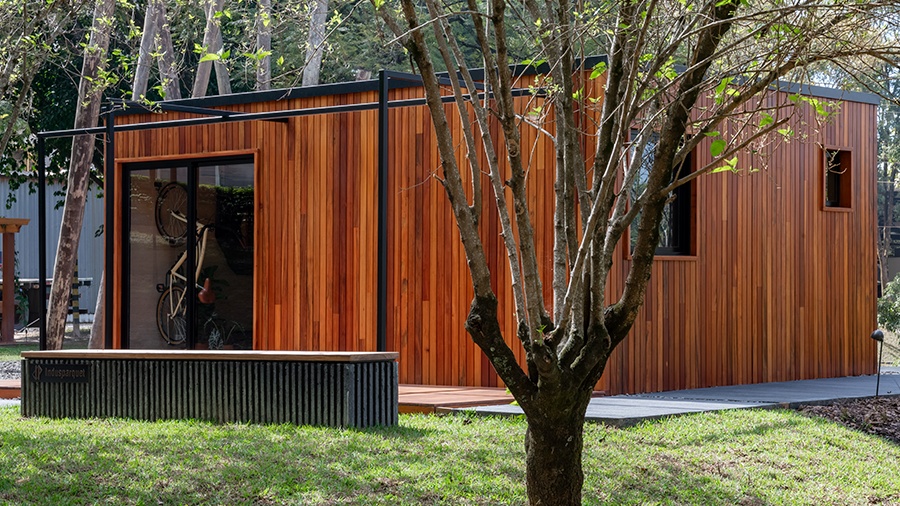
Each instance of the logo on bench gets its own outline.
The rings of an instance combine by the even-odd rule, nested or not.
[[[33,364],[30,376],[33,382],[68,383],[87,383],[89,379],[90,366],[85,364],[73,365],[75,364]]]

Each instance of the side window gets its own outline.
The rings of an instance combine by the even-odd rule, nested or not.
[[[656,255],[693,255],[693,238],[695,180],[676,188],[673,193],[675,197],[665,206],[659,228],[660,236],[656,251]],[[658,136],[654,134],[649,141],[642,153],[638,155],[633,147],[630,154],[632,157],[641,155],[641,162],[640,171],[631,190],[630,197],[631,201],[635,200],[644,192],[654,160],[654,156],[658,142]],[[682,177],[692,170],[691,157],[689,154],[680,168],[673,171],[673,177]],[[639,222],[641,218],[640,213],[631,225],[630,235],[631,243],[631,251],[636,246]],[[631,132],[633,141],[638,132],[636,130]]]
[[[851,152],[847,150],[829,149],[823,149],[824,208],[852,208],[851,194],[852,160]]]

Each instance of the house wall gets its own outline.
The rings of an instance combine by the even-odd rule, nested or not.
[[[874,347],[867,336],[875,326],[875,106],[845,101],[834,123],[817,128],[809,106],[790,124],[798,135],[788,142],[765,147],[772,154],[765,161],[742,155],[739,165],[765,169],[752,175],[716,174],[700,177],[695,186],[695,256],[656,258],[645,304],[628,339],[617,349],[598,388],[616,394],[869,373],[874,372]],[[288,124],[251,122],[117,134],[117,158],[137,158],[258,149],[257,192],[256,348],[261,349],[338,350],[376,350],[377,112],[367,111],[291,118]],[[400,352],[400,382],[421,384],[502,386],[486,358],[471,341],[462,327],[473,295],[464,254],[444,191],[433,176],[442,174],[427,107],[394,107],[389,112],[387,350]],[[555,155],[549,136],[523,125],[521,147],[529,173],[528,194],[548,311],[551,303],[553,188]],[[515,320],[506,258],[495,217],[493,193],[486,178],[482,180],[484,208],[481,235],[486,248],[506,339],[521,361],[525,355],[514,334]],[[852,207],[847,213],[823,210],[823,175],[819,144],[853,150]],[[232,106],[227,109],[249,112],[377,101],[374,92]],[[606,294],[610,301],[621,292],[630,262],[624,247],[620,246]],[[464,168],[465,146],[455,105],[444,106],[458,141],[457,159]],[[391,90],[391,100],[421,98],[421,88]],[[693,163],[699,168],[711,161],[707,141],[696,150]],[[190,116],[169,113],[162,118],[142,114],[121,119],[124,123]],[[540,98],[517,98],[520,114],[540,105]],[[602,82],[588,83],[587,94],[600,97]],[[769,101],[785,100],[786,94],[773,92]],[[526,76],[519,85],[526,87],[535,78]],[[505,160],[505,148],[498,145],[498,157]],[[593,123],[585,116],[585,129],[590,133]],[[481,152],[482,171],[488,167]]]
[[[375,350],[376,304],[374,253],[377,249],[375,196],[377,191],[376,172],[375,111],[366,111],[332,115],[320,115],[292,118],[288,124],[260,121],[121,133],[116,135],[117,181],[121,181],[121,165],[130,161],[158,159],[168,157],[183,158],[226,153],[256,153],[255,267],[254,344],[255,349],[296,350]],[[233,106],[233,110],[247,112],[312,107],[377,100],[373,92],[350,95]],[[117,118],[119,124],[197,117],[172,113],[164,115],[135,115]],[[121,309],[115,306],[114,343],[121,344]],[[121,226],[117,227],[117,244],[121,244]],[[122,196],[117,188],[117,203]]]
[[[18,274],[21,279],[37,279],[39,275],[39,236],[38,217],[39,211],[38,200],[30,191],[30,183],[26,183],[15,190],[10,191],[8,178],[3,176],[0,180],[0,215],[7,218],[26,218],[32,220],[14,236],[18,262]],[[93,185],[88,191],[85,206],[85,210],[78,250],[79,278],[92,278],[91,286],[83,286],[79,289],[80,307],[94,313],[101,275],[104,267],[103,236],[96,236],[97,232],[102,230],[104,220],[102,199],[97,197],[98,190]],[[56,197],[55,193],[64,191],[62,182],[47,184],[48,197],[45,207],[47,219],[47,253],[48,276],[52,277],[63,210],[61,204],[63,197]],[[9,209],[5,208],[6,199],[11,194],[15,197],[15,201]],[[38,314],[37,308],[32,307],[31,312]]]

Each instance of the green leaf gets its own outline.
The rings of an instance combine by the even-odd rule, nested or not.
[[[715,137],[720,135],[720,132],[716,131],[711,131],[713,132],[705,133],[706,137],[707,136]]]
[[[600,76],[606,72],[607,68],[607,64],[604,62],[600,62],[594,66],[593,70],[590,76],[590,79],[594,79]]]
[[[199,60],[200,63],[208,61],[216,61],[220,59],[219,55],[218,55],[214,53],[209,53],[205,55]]]
[[[282,66],[284,63],[284,57],[282,56],[280,56],[276,63],[280,66]]]
[[[794,136],[793,135],[793,133],[792,129],[786,128],[782,129],[777,130],[778,133],[786,137]]]
[[[733,79],[729,77],[722,80],[719,85],[715,88],[715,93],[718,95],[722,94],[725,90],[728,85],[731,81]]]
[[[773,123],[775,121],[773,117],[767,113],[763,113],[763,117],[760,121],[759,126],[761,128]]]
[[[728,171],[733,173],[734,169],[732,167],[727,165],[723,165],[723,166],[718,167],[710,171],[710,174],[724,172]]]
[[[384,5],[386,0],[372,0],[372,2],[374,6],[375,9],[378,10]]]
[[[713,141],[710,147],[710,152],[713,157],[719,156],[725,150],[727,146],[727,142],[722,139],[718,139]]]

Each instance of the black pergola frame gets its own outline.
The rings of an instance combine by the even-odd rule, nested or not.
[[[105,276],[104,347],[111,350],[113,344],[113,313],[109,310],[108,295],[114,292],[117,281],[114,276],[114,236],[106,227],[113,225],[115,213],[115,133],[166,128],[173,128],[243,121],[273,121],[287,123],[287,118],[323,114],[334,114],[378,109],[378,221],[377,300],[376,351],[386,351],[387,293],[387,240],[386,235],[387,213],[387,190],[389,109],[427,105],[425,99],[389,100],[388,96],[391,89],[422,86],[422,79],[418,75],[382,69],[377,80],[294,89],[304,91],[302,97],[309,97],[372,91],[378,91],[378,101],[365,103],[254,113],[245,113],[183,105],[178,103],[158,102],[149,107],[140,103],[112,98],[108,109],[100,114],[105,118],[105,126],[99,127],[40,132],[36,134],[38,166],[39,278],[40,350],[47,350],[47,297],[46,180],[45,139],[71,137],[79,135],[105,135],[104,185],[105,221]],[[207,117],[119,125],[115,124],[115,116],[133,114],[135,110],[142,112],[171,111],[205,115]],[[549,72],[549,66],[545,63],[537,67],[530,65],[512,65],[512,71],[518,76]],[[207,97],[211,107],[236,104],[235,98],[242,98],[241,94]],[[256,100],[256,102],[295,98],[290,90],[272,90],[264,93],[273,98]],[[607,60],[605,56],[584,58],[584,65],[579,61],[575,67],[589,68],[598,62]],[[476,83],[476,99],[484,100],[486,84]],[[513,90],[514,97],[535,94],[533,89],[517,88]],[[481,81],[485,78],[483,69],[471,70],[473,79]],[[452,81],[445,74],[439,78],[441,85],[450,85]],[[443,97],[443,103],[456,102],[453,95]],[[463,96],[471,100],[472,93]],[[466,87],[460,78],[460,85]]]

